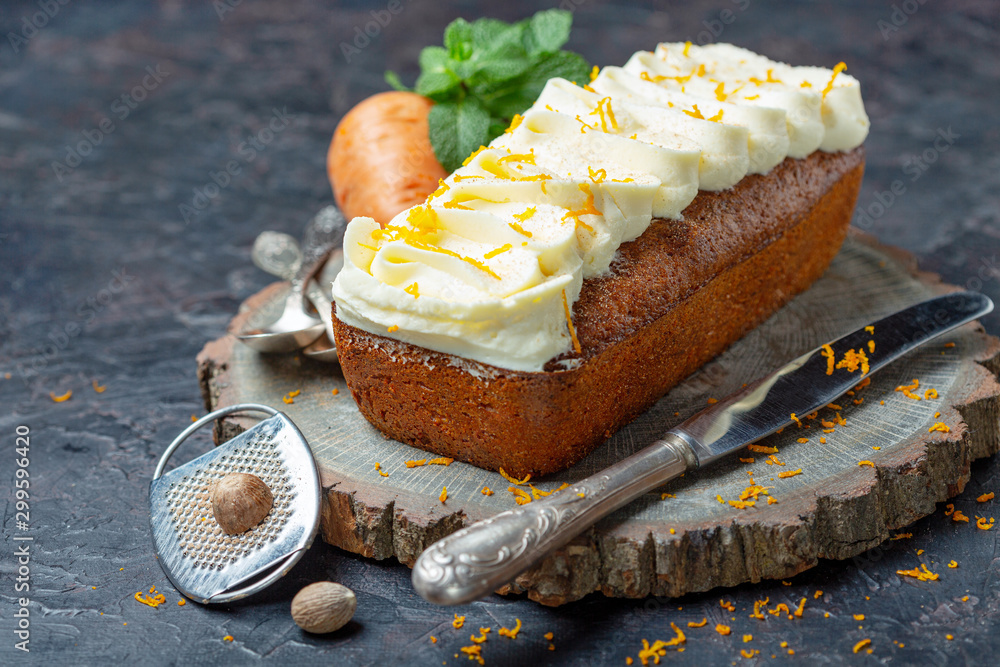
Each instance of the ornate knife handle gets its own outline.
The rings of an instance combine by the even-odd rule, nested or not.
[[[605,516],[644,493],[697,466],[695,455],[684,440],[668,432],[664,438],[620,462],[557,493],[468,526],[436,542],[421,554],[412,571],[412,583],[419,594],[429,601],[444,605],[464,604],[482,597],[508,582]]]

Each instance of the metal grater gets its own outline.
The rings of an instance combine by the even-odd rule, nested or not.
[[[157,465],[150,487],[151,525],[155,549],[162,567],[170,580],[184,596],[202,603],[219,603],[238,599],[262,590],[288,572],[311,545],[318,529],[320,508],[320,483],[317,469],[307,441],[286,415],[267,406],[256,404],[240,404],[212,412],[189,426],[168,447]],[[261,523],[242,534],[230,536],[224,533],[214,518],[210,498],[210,490],[215,481],[232,472],[252,473],[265,482],[273,494],[273,508]],[[164,469],[170,456],[193,432],[221,417],[240,412],[260,412],[271,416],[226,443],[164,474]]]

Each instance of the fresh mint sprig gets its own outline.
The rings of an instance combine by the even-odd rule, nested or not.
[[[444,33],[443,46],[430,46],[423,49],[419,58],[421,70],[413,91],[434,101],[429,117],[429,135],[436,156],[444,168],[450,172],[458,168],[468,155],[503,132],[516,114],[524,112],[535,101],[548,79],[558,77],[585,82],[591,67],[581,55],[560,49],[569,37],[573,14],[564,10],[551,9],[539,12],[532,17],[513,24],[490,18],[481,18],[470,23],[460,18],[449,24]],[[408,90],[393,71],[387,71],[384,78],[395,90]]]

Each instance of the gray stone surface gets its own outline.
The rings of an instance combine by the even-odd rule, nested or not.
[[[389,66],[412,80],[419,47],[437,40],[450,18],[481,14],[474,6],[413,0],[347,63],[341,49],[384,3],[241,2],[219,17],[211,3],[66,3],[16,50],[9,37],[42,10],[37,2],[6,2],[0,10],[0,427],[4,549],[0,564],[0,662],[93,664],[129,661],[204,663],[467,664],[454,656],[480,626],[494,627],[483,652],[488,664],[621,664],[641,648],[641,640],[669,639],[673,621],[689,634],[685,652],[666,659],[707,665],[743,661],[739,650],[757,648],[762,656],[813,663],[990,664],[1000,643],[993,629],[1000,615],[996,530],[986,532],[936,513],[912,526],[912,536],[845,562],[825,562],[791,581],[764,583],[676,599],[608,600],[597,594],[557,609],[496,597],[455,610],[433,607],[414,596],[407,569],[391,561],[375,562],[318,544],[283,582],[255,599],[217,608],[181,606],[151,552],[146,491],[156,456],[201,407],[193,360],[205,341],[219,337],[239,302],[271,281],[248,262],[252,240],[263,228],[298,233],[313,212],[331,199],[324,168],[326,145],[338,118],[359,99],[385,88],[380,73]],[[596,63],[621,63],[636,49],[663,39],[698,39],[701,31],[794,63],[830,65],[844,59],[861,82],[872,124],[859,227],[919,255],[923,268],[1000,300],[1000,156],[995,110],[1000,99],[1000,15],[991,2],[788,4],[720,0],[697,7],[567,0],[578,16],[571,46]],[[291,621],[287,607],[298,588],[321,577],[339,580],[358,592],[358,613],[350,625],[327,638],[304,635]],[[16,651],[15,535],[31,535],[31,654]],[[30,530],[18,531],[14,493],[15,427],[30,426]],[[996,460],[974,464],[971,483],[954,504],[967,515],[994,515],[995,504],[978,505],[975,496],[1000,489]],[[803,618],[748,619],[755,598],[794,603],[809,596]],[[181,210],[232,160],[241,171],[186,222]],[[895,574],[918,563],[918,548],[941,580],[919,583]],[[273,119],[278,130],[251,156],[240,144]],[[155,584],[169,603],[152,610],[131,597]],[[484,10],[511,20],[529,13],[529,3],[511,2]],[[495,636],[516,617],[525,625],[516,641]],[[906,189],[889,206],[878,199],[897,179]],[[874,654],[853,655],[852,645],[870,636]],[[63,173],[69,146],[88,153]],[[1000,313],[984,320],[989,333],[1000,334]],[[461,631],[450,627],[453,610],[468,617]],[[720,621],[733,627],[727,638],[710,631]],[[73,399],[57,405],[48,396],[69,390]],[[186,448],[190,455],[211,445],[203,438]],[[706,617],[709,627],[688,630],[685,623]],[[734,601],[736,612],[720,609],[719,597]],[[950,129],[954,142],[933,141]],[[541,636],[552,631],[555,652]],[[92,379],[108,388],[95,394]]]

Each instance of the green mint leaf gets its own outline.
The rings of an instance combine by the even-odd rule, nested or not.
[[[467,97],[459,102],[449,102],[436,104],[432,107],[428,118],[430,139],[438,160],[447,171],[451,172],[461,166],[463,161],[475,150],[486,143],[490,124],[490,115],[475,98]]]
[[[501,20],[490,18],[480,18],[471,24],[471,40],[475,48],[485,50],[500,42],[515,38],[520,41],[523,28],[520,24],[509,24]]]
[[[395,91],[411,92],[410,89],[403,85],[398,75],[393,71],[387,70],[384,75],[385,80]]]
[[[418,78],[414,90],[416,93],[437,101],[445,101],[451,97],[451,93],[458,89],[460,84],[460,79],[451,72],[428,72],[424,71]]]
[[[439,101],[446,101],[451,91],[459,86],[460,78],[451,69],[452,62],[447,51],[441,47],[427,47],[422,50],[419,58],[421,73],[416,82],[415,89],[417,93]]]
[[[572,15],[570,11],[553,9],[538,12],[529,20],[525,36],[525,48],[531,55],[556,52],[568,40],[572,21]]]
[[[498,85],[485,85],[471,90],[471,94],[481,100],[493,117],[503,119],[507,125],[515,114],[522,113],[533,104],[550,78],[561,77],[582,85],[589,81],[589,64],[579,55],[565,50],[549,55],[537,62],[521,76]]]
[[[561,77],[574,82],[581,86],[590,83],[590,65],[581,55],[568,51],[560,51],[549,55],[540,60],[528,71],[523,76],[525,88],[530,88],[535,91],[535,98],[540,93],[545,84],[550,78]]]
[[[447,55],[452,59],[458,61],[463,61],[468,59],[472,54],[473,42],[473,25],[461,18],[457,18],[446,27],[444,35],[444,45]],[[429,48],[441,48],[439,47],[426,47]]]

